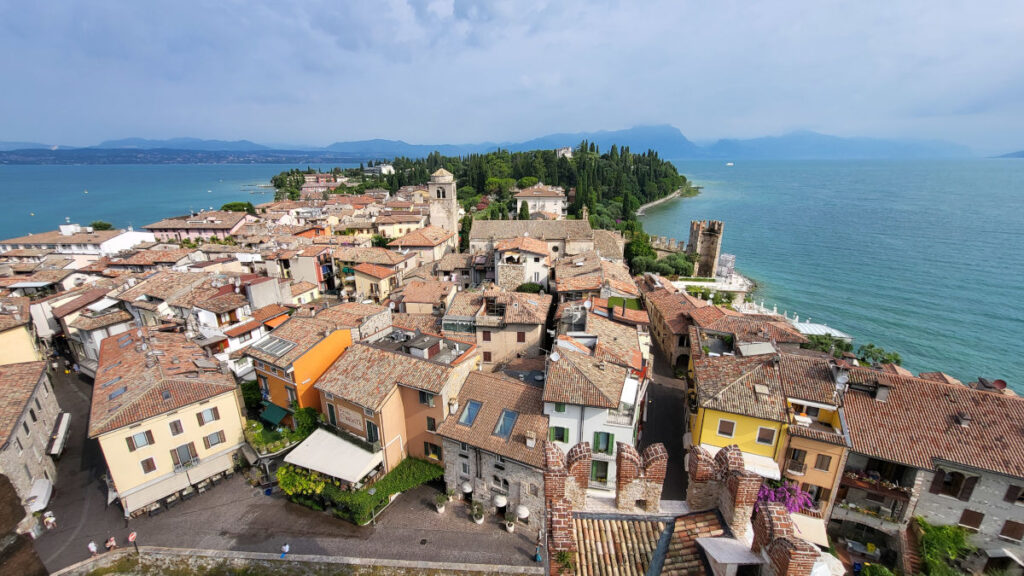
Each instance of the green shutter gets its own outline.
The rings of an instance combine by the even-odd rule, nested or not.
[[[612,455],[614,452],[614,434],[608,434],[608,447],[607,454]]]
[[[600,437],[600,433],[595,431],[594,435],[592,448],[594,452],[598,451]]]
[[[555,441],[555,427],[551,427],[550,429],[549,427],[549,441]]]

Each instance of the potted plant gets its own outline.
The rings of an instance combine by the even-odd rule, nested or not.
[[[449,502],[454,501],[455,497],[455,490],[453,489],[448,489],[446,492],[446,497]]]
[[[474,501],[471,506],[471,514],[473,521],[477,524],[482,524],[484,520],[484,508],[481,502]]]
[[[505,512],[504,521],[506,530],[510,533],[514,533],[516,519],[516,515],[512,510]]]
[[[447,494],[439,492],[435,498],[435,503],[438,513],[443,513],[445,510],[445,506],[448,501],[448,497]]]

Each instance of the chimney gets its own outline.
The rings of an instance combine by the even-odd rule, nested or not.
[[[535,432],[531,430],[532,431],[526,431],[525,436],[525,445],[529,448],[534,448],[536,445],[536,436]]]
[[[457,413],[459,408],[459,404],[457,398],[453,397],[448,400],[448,413],[451,414]]]

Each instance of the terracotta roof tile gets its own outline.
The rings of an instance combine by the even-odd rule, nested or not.
[[[618,408],[625,381],[629,374],[627,369],[594,357],[562,349],[557,351],[558,360],[549,359],[543,397],[545,402],[563,403],[613,409]]]
[[[442,318],[433,314],[392,313],[392,324],[398,327],[414,331],[418,329],[422,332],[434,334],[440,334],[442,329],[441,322]]]
[[[548,255],[549,251],[547,243],[538,239],[526,236],[522,236],[511,239],[505,240],[496,243],[495,250],[501,252],[513,250],[517,250],[535,254]]]
[[[366,263],[356,265],[353,269],[357,272],[362,273],[378,279],[382,279],[387,278],[396,274],[394,270],[380,266]]]
[[[119,308],[111,308],[98,313],[81,314],[70,323],[69,327],[85,331],[90,331],[105,327],[111,326],[116,324],[133,321],[132,315],[126,311]]]
[[[697,576],[703,576],[708,573],[704,555],[697,542],[698,538],[727,536],[731,535],[720,515],[716,510],[688,514],[676,518],[673,531],[662,569],[662,574],[683,574]]]
[[[572,524],[573,536],[577,545],[577,574],[613,574],[619,576],[645,576],[649,571],[662,535],[666,529],[666,524],[659,521],[595,516],[576,513],[573,518]]]
[[[456,235],[456,234],[433,225],[410,232],[405,235],[390,242],[388,245],[396,247],[435,247],[442,244]]]
[[[451,367],[397,352],[381,349],[362,343],[354,343],[317,380],[314,388],[336,395],[361,406],[375,410],[379,409],[393,387],[399,384],[439,394],[453,371]]]
[[[27,297],[4,297],[0,299],[0,331],[5,331],[19,326],[26,325],[30,320],[30,299]]]
[[[28,408],[28,404],[45,373],[45,361],[30,362],[0,365],[0,414],[0,448],[6,444],[22,416]]]

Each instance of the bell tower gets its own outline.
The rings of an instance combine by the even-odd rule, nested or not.
[[[459,229],[458,214],[458,205],[454,175],[442,168],[433,173],[427,186],[429,195],[430,211],[430,225],[440,227],[450,232],[458,233]]]

